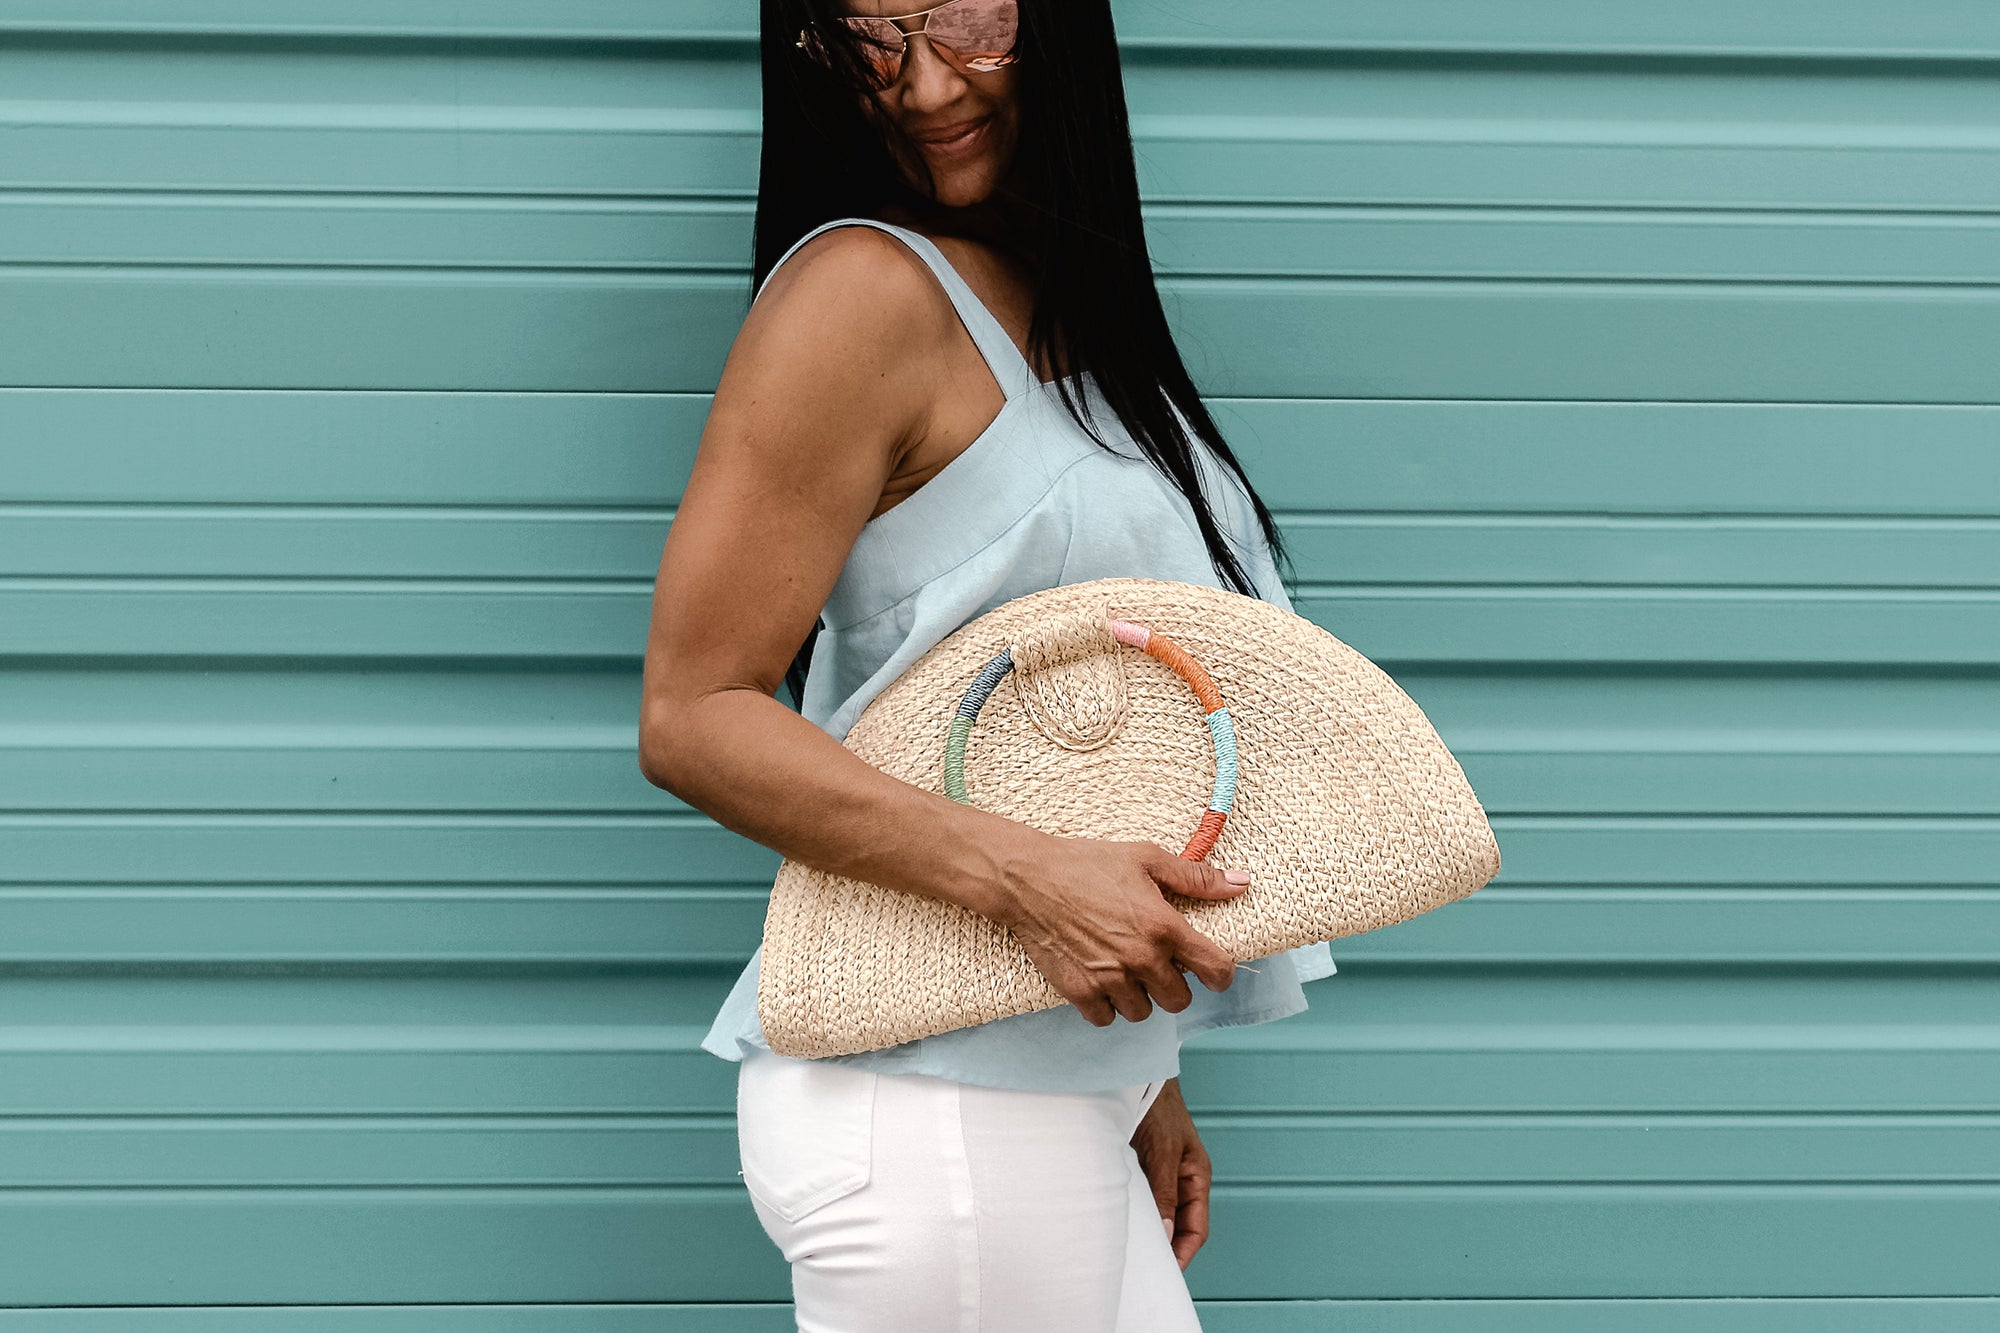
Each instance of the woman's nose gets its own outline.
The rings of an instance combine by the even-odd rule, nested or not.
[[[955,91],[955,83],[961,79],[959,72],[935,50],[927,34],[905,34],[906,50],[899,79],[911,92],[933,87],[948,91]]]

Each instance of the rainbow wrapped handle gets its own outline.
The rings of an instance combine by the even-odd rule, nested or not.
[[[1208,855],[1222,831],[1233,801],[1237,771],[1235,737],[1229,711],[1203,665],[1169,637],[1131,620],[1111,619],[1108,624],[1117,641],[1142,650],[1169,666],[1187,682],[1204,709],[1211,736],[1215,761],[1215,777],[1211,799],[1194,833],[1179,856],[1198,863]],[[1014,666],[1011,646],[1002,650],[979,672],[960,705],[949,729],[944,776],[946,794],[960,803],[970,804],[964,781],[965,750],[974,721],[999,682]]]

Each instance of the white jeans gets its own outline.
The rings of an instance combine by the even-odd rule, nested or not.
[[[738,1136],[743,1178],[761,1225],[791,1265],[795,1317],[801,1333],[1181,1333],[1201,1328],[1167,1232],[1130,1138],[1165,1081],[1080,1093],[991,1088],[922,1074],[881,1073],[835,1063],[759,1053],[741,1063],[738,1084]]]

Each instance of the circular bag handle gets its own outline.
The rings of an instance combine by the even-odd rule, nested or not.
[[[1236,782],[1236,753],[1232,719],[1217,688],[1201,663],[1165,634],[1130,620],[1108,619],[1108,626],[1118,642],[1140,649],[1169,666],[1187,682],[1205,711],[1215,759],[1215,779],[1210,801],[1192,837],[1179,855],[1197,863],[1208,855],[1222,831],[1232,805]],[[964,775],[965,752],[973,723],[1000,680],[1014,668],[1011,644],[983,666],[958,708],[948,734],[944,776],[946,794],[960,803],[969,804]]]

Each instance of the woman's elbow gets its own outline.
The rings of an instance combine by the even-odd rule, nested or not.
[[[677,796],[682,795],[677,788],[679,770],[676,761],[681,757],[683,748],[678,742],[672,716],[665,708],[649,707],[642,711],[638,734],[638,762],[641,773],[649,783]]]

